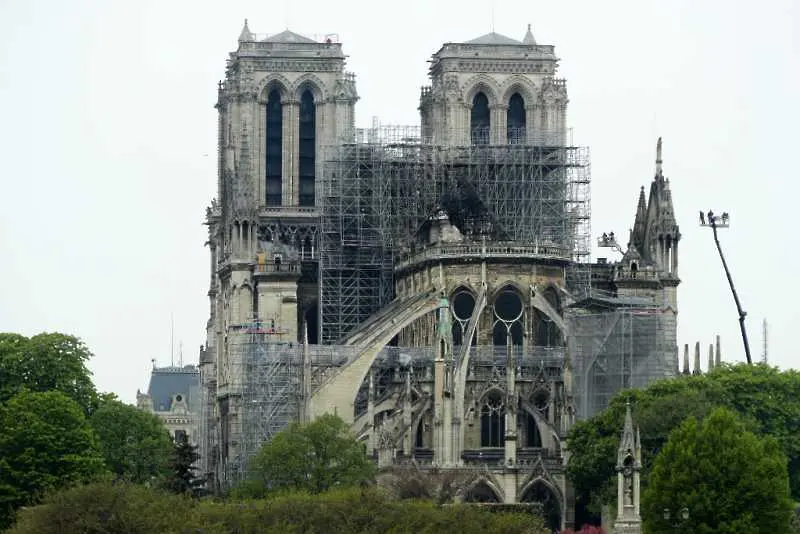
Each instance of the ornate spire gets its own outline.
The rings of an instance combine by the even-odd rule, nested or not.
[[[626,407],[626,414],[623,432],[618,454],[618,460],[616,468],[618,481],[617,508],[617,517],[613,531],[617,533],[632,534],[641,534],[640,505],[641,438],[638,427],[634,432],[630,400],[628,400]]]
[[[631,245],[641,254],[645,254],[645,241],[647,217],[647,204],[644,186],[642,186],[640,190],[633,229],[630,236]]]
[[[249,42],[254,40],[254,35],[249,29],[248,24],[248,20],[245,18],[244,23],[242,30],[238,39],[239,42]]]
[[[531,24],[528,24],[527,29],[527,31],[523,39],[523,44],[528,45],[536,45],[536,42],[532,33],[531,26]]]
[[[618,457],[617,468],[620,469],[626,465],[625,461],[628,456],[635,455],[636,447],[636,436],[634,432],[632,416],[630,398],[626,403],[626,412],[624,425],[618,453]]]
[[[662,139],[663,138],[659,137],[657,142],[656,155],[656,176],[662,176],[662,162],[663,164],[662,155]]]

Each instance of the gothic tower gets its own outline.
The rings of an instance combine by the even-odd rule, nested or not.
[[[564,80],[555,78],[558,62],[553,46],[536,44],[529,25],[523,40],[519,41],[493,32],[463,43],[446,43],[431,58],[429,72],[431,85],[422,89],[420,104],[423,137],[436,144],[457,146],[517,143],[528,143],[562,145],[566,138],[566,120],[567,94]]]
[[[670,370],[670,374],[674,373],[677,366],[678,351],[677,338],[677,288],[680,283],[678,275],[678,248],[681,236],[674,212],[669,180],[663,175],[662,139],[658,138],[656,150],[655,172],[647,197],[643,186],[639,193],[633,226],[625,253],[617,268],[614,279],[614,287],[619,296],[639,298],[649,298],[661,312],[659,316],[658,340],[662,368]]]
[[[236,444],[241,443],[242,423],[238,416],[244,384],[244,337],[253,333],[264,334],[270,341],[295,343],[302,339],[310,322],[309,336],[316,337],[316,270],[320,183],[325,147],[354,139],[354,105],[358,98],[353,74],[345,72],[345,56],[334,34],[316,40],[288,31],[269,36],[256,36],[245,23],[238,39],[238,47],[227,59],[225,79],[218,86],[218,192],[207,212],[211,256],[210,289],[210,319],[207,326],[207,347],[203,354],[203,387],[216,388],[216,413],[221,425],[220,447],[215,458],[223,464],[240,454]]]

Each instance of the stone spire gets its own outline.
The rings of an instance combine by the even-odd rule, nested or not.
[[[614,532],[618,534],[641,534],[640,501],[641,442],[638,427],[634,432],[630,401],[627,401],[623,432],[618,452],[618,459],[616,467],[618,475],[618,491],[617,518],[614,525]]]
[[[536,42],[532,33],[531,26],[531,24],[528,24],[526,33],[524,37],[522,42],[526,45],[536,45]]]
[[[718,366],[717,367],[721,365],[721,354],[720,337],[718,334],[716,337],[716,345],[715,366]]]
[[[656,176],[663,176],[662,167],[663,160],[662,159],[662,139],[663,138],[659,137],[657,142],[656,155]]]
[[[249,30],[248,23],[248,19],[244,19],[244,24],[238,39],[239,43],[245,42],[249,42],[254,41],[255,37],[253,33]]]
[[[700,363],[701,359],[700,352],[700,344],[698,340],[695,346],[695,351],[694,364],[693,375],[697,375],[701,374],[701,370]]]
[[[644,253],[645,238],[647,219],[647,203],[645,195],[645,189],[643,185],[641,188],[636,211],[634,226],[630,238],[630,243],[640,254]]]
[[[617,467],[620,468],[624,463],[628,454],[635,454],[636,444],[636,435],[634,431],[633,424],[630,399],[626,404],[626,412],[621,440],[618,452],[618,456]]]
[[[688,343],[684,345],[683,371],[683,375],[689,375],[691,371],[690,370],[689,344]]]
[[[709,372],[713,370],[714,366],[714,346],[713,344],[709,344],[708,357],[708,370]]]

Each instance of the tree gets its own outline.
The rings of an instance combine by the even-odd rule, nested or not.
[[[0,407],[0,526],[7,525],[18,507],[36,502],[45,492],[93,479],[105,472],[103,461],[99,453],[95,437],[79,405],[61,392],[32,392],[22,391]]]
[[[87,416],[96,408],[98,396],[86,365],[92,354],[81,340],[73,336],[56,333],[43,333],[29,338],[16,334],[0,334],[0,402],[5,402],[23,389],[37,392],[52,391],[60,391],[78,403]]]
[[[649,532],[655,534],[672,532],[672,526],[663,516],[663,510],[681,510],[688,507],[690,514],[685,526],[686,531],[701,534],[738,534],[744,532],[788,533],[793,506],[790,497],[786,459],[777,441],[769,437],[760,438],[748,430],[733,411],[718,407],[701,422],[692,416],[671,433],[665,446],[656,459],[643,500],[643,518]]]
[[[364,446],[353,437],[344,421],[337,416],[326,414],[307,424],[293,423],[279,433],[270,441],[264,444],[252,461],[251,470],[253,474],[250,481],[240,489],[245,493],[256,496],[272,491],[289,489],[302,490],[317,494],[333,487],[354,485],[373,479],[375,471],[374,463],[366,456]]]
[[[89,421],[98,439],[100,450],[107,466],[117,477],[135,483],[160,482],[169,472],[169,464],[173,451],[173,443],[166,428],[157,416],[113,399],[103,399]]]
[[[181,494],[187,494],[193,496],[200,496],[204,480],[196,477],[195,473],[197,469],[194,464],[200,457],[197,451],[197,447],[190,444],[185,436],[176,438],[174,445],[169,465],[170,469],[170,474],[165,483],[165,487],[171,492]]]
[[[567,473],[574,485],[576,494],[576,518],[579,524],[587,520],[597,521],[601,505],[616,502],[616,454],[625,412],[625,403],[629,399],[633,402],[635,421],[640,428],[643,447],[643,461],[642,484],[646,487],[649,471],[655,457],[664,446],[668,435],[690,415],[702,420],[714,407],[727,407],[738,413],[746,426],[755,433],[774,436],[789,459],[789,471],[793,496],[800,501],[800,373],[793,370],[783,371],[763,365],[741,365],[717,367],[712,372],[697,376],[682,376],[657,382],[644,389],[621,391],[611,401],[607,409],[587,420],[575,423],[568,437],[570,456]]]

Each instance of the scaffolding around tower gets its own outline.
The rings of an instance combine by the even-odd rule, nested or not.
[[[488,241],[497,245],[525,245],[546,248],[570,266],[566,270],[567,287],[577,295],[587,293],[590,285],[589,259],[590,245],[590,180],[588,148],[557,143],[568,137],[562,132],[542,132],[540,144],[469,145],[457,146],[434,144],[422,138],[418,127],[379,126],[357,132],[358,142],[327,147],[322,182],[320,289],[320,338],[323,343],[335,343],[394,297],[393,274],[396,263],[426,246],[425,231],[433,217],[446,216],[468,242]]]

